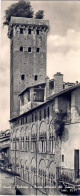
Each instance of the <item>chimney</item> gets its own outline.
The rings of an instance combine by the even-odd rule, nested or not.
[[[78,84],[78,81],[76,81],[76,84]]]
[[[46,100],[49,96],[49,77],[48,76],[45,78],[46,82]]]
[[[63,74],[60,73],[60,72],[56,72],[58,73],[54,74],[54,92],[55,94],[63,90]]]

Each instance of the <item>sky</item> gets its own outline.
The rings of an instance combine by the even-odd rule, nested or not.
[[[67,82],[74,82],[79,81],[80,83],[80,2],[78,1],[48,1],[50,0],[44,1],[42,0],[40,1],[35,0],[31,1],[31,5],[33,8],[35,13],[39,10],[44,10],[45,19],[49,20],[49,24],[50,28],[47,39],[47,74],[51,79],[56,72],[61,72],[64,76],[64,81]],[[8,37],[7,36],[7,30],[8,32],[7,25],[3,27],[4,15],[4,11],[13,3],[18,1],[14,1],[10,0],[8,1],[2,0],[1,3],[1,56],[0,77],[0,104],[0,131],[8,129],[10,127],[9,123],[10,115],[10,41]]]

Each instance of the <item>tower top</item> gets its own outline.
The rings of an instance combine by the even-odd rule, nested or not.
[[[48,32],[49,30],[49,20],[37,19],[32,18],[18,17],[13,17],[12,15],[8,28],[8,37],[11,38],[12,36],[12,31],[13,27],[12,29],[13,25],[15,27],[19,27],[23,26],[23,28],[27,27],[25,28],[29,27],[34,29],[35,28],[39,28],[39,30],[45,29],[43,30]]]
[[[47,28],[49,28],[49,21],[48,20],[38,19],[31,18],[19,17],[13,17],[12,15],[10,22],[10,26],[11,24],[15,25],[15,24],[19,25],[23,24],[21,25],[30,25],[41,26],[45,27],[44,26]]]

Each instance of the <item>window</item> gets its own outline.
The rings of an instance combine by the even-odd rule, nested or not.
[[[35,123],[37,120],[37,113],[35,113]]]
[[[49,118],[50,113],[49,108],[49,106],[47,110],[48,118]]]
[[[23,73],[21,76],[21,80],[24,80],[25,79],[25,75]]]
[[[21,119],[21,126],[22,124],[22,117]]]
[[[36,150],[36,141],[33,141],[31,142],[32,146],[32,152],[35,152]]]
[[[37,75],[35,75],[34,79],[37,80]]]
[[[55,184],[55,174],[49,172],[49,178],[48,176],[49,180],[50,186],[54,186]]]
[[[26,167],[26,181],[29,182],[29,169],[30,168]]]
[[[40,184],[44,189],[46,186],[46,171],[42,170],[44,169],[39,169],[39,173],[38,174],[40,180]]]
[[[25,124],[24,123],[24,118],[21,118],[21,125]]]
[[[24,123],[24,117],[22,118],[23,120],[23,125]]]
[[[36,51],[38,54],[40,52],[40,48],[37,48]]]
[[[24,137],[21,137],[21,150],[24,150]]]
[[[23,47],[21,46],[20,48],[20,52],[23,52]]]
[[[20,34],[23,34],[23,28],[20,28]]]
[[[64,162],[64,155],[62,155],[62,162]]]
[[[34,121],[33,114],[32,115],[32,123]]]
[[[31,34],[31,29],[28,29],[28,34]]]
[[[17,121],[17,124],[19,124],[19,118]]]
[[[52,132],[51,134],[50,132],[49,139],[49,145],[50,153],[54,154],[55,152],[55,139]]]
[[[29,151],[29,136],[26,136],[26,151]]]
[[[26,117],[26,125],[27,123],[27,115]]]
[[[31,52],[31,47],[29,47],[28,50],[28,52]]]
[[[21,165],[21,178],[24,179],[24,166]]]
[[[47,149],[47,138],[46,133],[42,132],[44,133],[40,133],[39,136],[39,152],[41,152],[45,153]]]
[[[36,32],[37,35],[39,35],[39,29],[37,29]]]
[[[46,109],[44,109],[44,120],[46,117]]]
[[[32,185],[36,185],[36,169],[33,165],[31,168],[31,173]]]
[[[19,138],[16,138],[16,150],[19,150]]]
[[[36,150],[36,141],[37,137],[36,139],[36,133],[35,133],[31,135],[31,146],[32,152],[35,152]]]
[[[41,120],[41,109],[39,112],[39,120]]]
[[[36,88],[34,90],[34,99],[32,100],[39,102],[43,102],[44,100],[44,89]]]

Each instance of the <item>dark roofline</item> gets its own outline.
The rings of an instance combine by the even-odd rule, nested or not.
[[[9,120],[9,122],[15,121],[18,117],[24,116],[24,115],[29,113],[33,111],[37,108],[42,107],[40,106],[47,104],[45,103],[50,102],[48,101],[50,100],[46,101],[39,105],[33,108],[28,111],[23,113],[23,114],[17,116]]]
[[[20,96],[25,93],[25,91],[31,88],[41,85],[45,84],[45,81],[44,83],[36,84],[28,87],[23,90],[18,96]]]
[[[39,105],[24,113],[20,115],[15,117],[15,118],[10,119],[9,122],[15,121],[16,119],[22,116],[24,116],[24,115],[29,113],[33,111],[37,108],[39,108],[44,105],[51,101],[55,98],[61,95],[71,91],[72,90],[76,89],[76,88],[80,87],[80,83],[78,83],[78,84],[63,90],[63,91],[60,92],[53,95],[49,97],[48,96],[48,100]]]
[[[42,83],[41,83],[30,86],[24,89],[18,96],[20,96],[25,93],[25,91],[33,87],[35,87],[41,85],[46,84],[46,82]],[[53,79],[49,79],[49,83],[55,80]]]
[[[55,94],[55,97],[63,94],[75,89],[76,88],[80,87],[80,83],[76,84],[78,85],[74,84],[73,86],[63,90],[58,93]],[[48,97],[48,100],[52,100],[54,97],[54,95],[50,95],[52,96]]]

